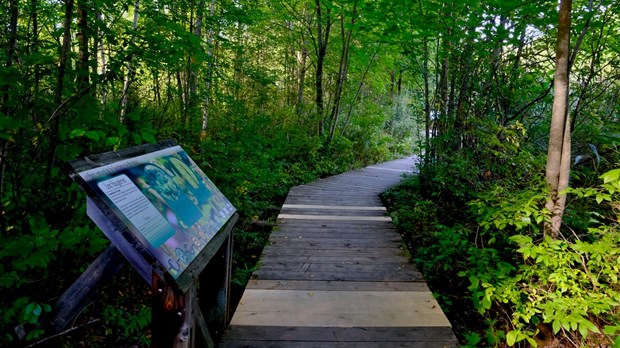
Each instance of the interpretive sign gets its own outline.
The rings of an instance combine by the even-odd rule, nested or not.
[[[76,173],[96,197],[100,198],[130,230],[134,236],[176,281],[235,212],[235,208],[180,146],[176,145],[137,156],[120,160]]]
[[[59,333],[85,306],[102,283],[122,267],[125,258],[151,287],[152,314],[151,327],[151,347],[191,347],[195,345],[215,347],[211,335],[218,335],[229,322],[230,306],[233,230],[239,216],[230,202],[181,147],[170,139],[120,150],[87,156],[69,162],[69,174],[86,192],[86,213],[112,243],[60,297],[55,307],[56,314],[50,325]]]

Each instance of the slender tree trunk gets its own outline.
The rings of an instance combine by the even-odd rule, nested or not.
[[[51,117],[50,140],[50,145],[45,179],[46,181],[46,187],[50,185],[52,171],[55,161],[55,156],[59,141],[59,134],[62,110],[60,110],[62,105],[62,98],[64,86],[64,81],[67,67],[68,55],[70,50],[71,36],[71,24],[73,17],[74,0],[65,0],[65,15],[63,36],[61,52],[59,60],[57,80],[54,98],[54,103],[57,108]]]
[[[10,0],[9,7],[10,17],[10,21],[8,27],[8,40],[6,50],[6,67],[8,68],[12,67],[15,59],[16,48],[17,44],[17,32],[19,12],[18,0]],[[9,116],[9,109],[8,104],[10,97],[10,87],[8,84],[4,84],[2,92],[2,110],[5,115]]]
[[[349,124],[353,109],[354,105],[360,94],[363,86],[365,78],[370,69],[370,68],[375,60],[378,51],[375,51],[361,78],[355,95],[349,106],[345,120],[340,132],[340,136],[344,135],[345,131]]]
[[[8,38],[6,50],[7,55],[5,64],[8,69],[13,65],[15,57],[17,41],[17,28],[19,13],[18,0],[11,0],[9,4],[10,20],[8,27]],[[8,156],[8,141],[3,138],[0,141],[0,202],[3,202],[4,190],[4,184],[6,164],[6,160]],[[12,115],[11,109],[9,105],[11,98],[11,92],[9,84],[5,84],[0,91],[2,104],[0,107],[0,112],[5,116],[10,118]],[[0,219],[0,227],[2,231],[5,231],[3,224],[4,219]]]
[[[554,77],[554,95],[546,172],[546,179],[551,192],[546,207],[551,213],[551,220],[545,223],[545,234],[558,239],[567,197],[562,191],[568,188],[571,154],[571,134],[568,98],[569,94],[569,61],[571,14],[572,0],[562,0],[560,6],[556,55],[556,69]]]
[[[352,32],[356,19],[357,1],[353,1],[352,17],[350,23],[350,27],[348,31],[345,31],[344,18],[344,14],[341,15],[340,20],[340,25],[342,41],[341,57],[339,67],[336,83],[336,89],[330,119],[330,131],[328,139],[328,143],[332,141],[336,131],[339,115],[339,110],[344,87],[347,77],[347,73],[349,62],[350,45],[352,36]]]
[[[132,64],[133,56],[133,52],[128,58],[127,69],[123,86],[121,101],[121,105],[120,116],[119,120],[122,124],[125,120],[125,116],[127,112],[128,104],[128,94],[129,88],[133,78],[133,68]],[[134,6],[133,27],[132,25],[133,31],[131,41],[131,46],[133,46],[135,42],[135,37],[137,29],[139,16],[139,4],[140,0],[135,0]]]
[[[214,17],[215,5],[215,0],[212,0],[210,6],[209,10],[210,22],[208,36],[208,48],[207,53],[209,61],[208,62],[207,72],[205,97],[203,102],[202,111],[201,139],[204,139],[206,136],[206,132],[208,124],[208,116],[211,103],[212,84],[213,74],[213,70],[215,66],[214,62],[213,45],[213,37],[214,33],[212,21]]]
[[[324,133],[325,121],[323,113],[324,108],[323,93],[323,69],[324,61],[327,51],[326,51],[329,39],[329,36],[331,28],[331,18],[329,18],[330,10],[327,9],[327,18],[324,25],[323,20],[321,4],[321,0],[316,0],[317,28],[317,63],[315,75],[316,96],[315,100],[317,109],[317,113],[319,121],[319,127],[318,132],[320,136]]]
[[[38,0],[31,0],[31,9],[32,31],[32,40],[31,53],[37,54],[39,50],[39,36],[38,13]],[[39,64],[35,64],[34,69],[34,75],[32,95],[32,99],[34,104],[36,105],[38,100],[40,88],[41,76],[41,68]],[[36,108],[32,108],[31,113],[33,122],[38,122],[37,112]]]
[[[77,24],[78,30],[77,36],[79,49],[78,51],[77,84],[78,90],[84,90],[89,84],[89,49],[88,45],[89,41],[88,34],[88,0],[78,0],[77,5],[77,12],[78,20]]]
[[[307,64],[308,51],[306,46],[307,44],[305,34],[302,38],[302,47],[300,55],[300,59],[298,61],[298,87],[296,107],[296,111],[297,115],[301,115],[301,108],[303,104],[304,94],[305,79],[307,68],[306,66]]]
[[[401,94],[402,85],[403,77],[403,69],[399,67],[398,71],[397,88],[397,94],[400,98]]]
[[[428,65],[429,59],[429,55],[428,38],[425,37],[423,41],[423,68],[424,90],[424,102],[425,124],[425,166],[429,164],[431,159],[430,148],[431,113],[430,97],[429,80],[429,69]]]
[[[101,70],[100,74],[104,75],[108,74],[107,73],[107,58],[106,56],[102,30],[99,27],[97,37],[98,35],[98,47]],[[103,118],[103,114],[107,98],[107,89],[104,85],[104,87],[100,88],[100,94],[99,98],[100,98],[101,109],[100,118]],[[97,14],[97,21],[101,23],[103,22],[103,15],[100,11]]]

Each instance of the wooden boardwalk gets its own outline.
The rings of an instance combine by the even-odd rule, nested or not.
[[[259,269],[253,274],[229,327],[220,343],[220,347],[352,347],[359,348],[382,347],[450,347],[457,346],[450,324],[426,285],[420,273],[409,263],[399,235],[394,229],[378,195],[399,182],[403,173],[410,172],[413,166],[412,159],[408,158],[373,166],[295,187],[290,192],[278,218],[277,224],[261,257]]]

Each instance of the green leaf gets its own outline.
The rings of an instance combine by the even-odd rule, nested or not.
[[[99,132],[97,131],[89,131],[84,134],[88,139],[95,141],[99,141],[100,137]]]
[[[506,341],[509,346],[513,346],[515,343],[517,338],[518,332],[514,330],[513,330],[509,332],[508,333],[506,336]]]
[[[106,139],[106,145],[107,147],[118,144],[120,139],[118,138],[120,137],[110,137]]]
[[[152,134],[148,132],[142,132],[142,139],[147,142],[152,143],[156,143],[156,139],[153,134]]]
[[[586,330],[596,333],[600,333],[600,331],[596,325],[589,321],[584,319],[584,320],[580,322],[580,330],[581,332],[581,327],[585,327]]]
[[[86,135],[86,131],[82,129],[74,129],[70,134],[69,136],[71,139],[84,136],[85,133]]]
[[[604,182],[604,183],[608,183],[612,181],[618,181],[620,178],[620,167],[619,169],[615,169],[607,172],[601,175],[600,178],[602,178]]]
[[[604,334],[608,335],[612,335],[616,333],[620,328],[620,326],[612,326],[606,325],[603,330]]]
[[[554,334],[558,333],[560,331],[561,327],[560,321],[558,320],[553,320],[552,325],[552,329]]]
[[[34,340],[35,339],[41,336],[44,332],[44,330],[40,329],[36,329],[29,332],[26,337],[26,341]]]
[[[478,288],[479,284],[479,279],[475,276],[470,276],[469,279],[471,283],[470,289],[474,289]]]

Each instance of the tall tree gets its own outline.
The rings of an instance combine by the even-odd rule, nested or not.
[[[340,60],[338,72],[336,79],[336,89],[334,93],[334,99],[330,119],[330,130],[328,140],[329,143],[333,140],[336,130],[338,122],[340,105],[345,83],[346,82],[349,63],[350,48],[351,44],[353,28],[357,18],[357,0],[353,0],[353,5],[351,13],[351,18],[348,30],[345,27],[345,7],[343,7],[343,11],[340,15],[340,30],[342,43]]]
[[[572,0],[562,0],[560,4],[556,53],[556,68],[554,76],[554,94],[551,125],[549,138],[548,155],[546,170],[546,179],[550,189],[550,196],[545,207],[551,212],[551,220],[545,224],[545,233],[554,238],[559,237],[567,196],[563,191],[568,188],[571,157],[571,134],[569,108],[569,72],[571,12]]]
[[[209,11],[209,28],[207,36],[207,56],[208,60],[206,76],[206,89],[202,107],[201,110],[202,117],[201,132],[201,138],[205,138],[208,122],[208,117],[211,103],[213,71],[214,67],[215,67],[213,50],[214,42],[214,24],[213,24],[215,9],[215,0],[211,0]]]
[[[323,135],[325,123],[324,114],[324,103],[323,99],[324,95],[323,86],[323,69],[329,41],[331,28],[333,21],[331,14],[331,8],[327,5],[324,14],[321,0],[315,0],[316,8],[317,32],[316,38],[314,41],[314,47],[317,58],[315,74],[316,98],[315,98],[317,113],[319,120],[319,135]]]
[[[77,4],[78,30],[77,36],[79,49],[78,52],[77,85],[79,91],[86,88],[89,83],[89,51],[88,18],[90,10],[90,5],[88,0],[78,0]]]
[[[58,66],[58,72],[56,84],[56,89],[54,95],[54,102],[56,109],[50,118],[51,122],[50,135],[50,148],[48,156],[48,161],[46,171],[46,186],[50,186],[52,171],[55,163],[56,151],[59,144],[61,118],[64,113],[65,105],[63,101],[63,93],[65,81],[65,77],[68,63],[71,41],[71,25],[73,18],[74,0],[65,0],[65,14],[63,35],[61,51]]]
[[[133,53],[128,58],[127,66],[127,70],[125,76],[122,93],[121,99],[120,122],[124,122],[127,111],[128,105],[128,96],[129,88],[133,78]],[[133,29],[131,40],[131,47],[135,42],[135,38],[138,25],[139,13],[139,8],[140,0],[135,0],[134,6],[133,21],[132,29]]]

